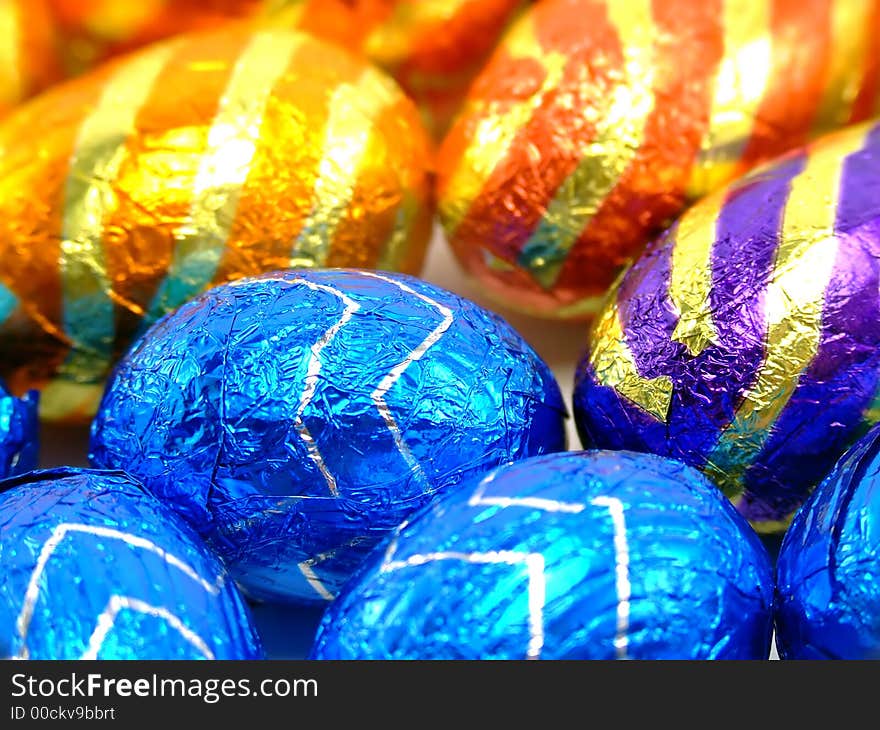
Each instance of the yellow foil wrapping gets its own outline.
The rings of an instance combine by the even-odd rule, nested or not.
[[[242,26],[180,38],[158,44],[54,89],[18,109],[0,127],[0,374],[16,392],[42,387],[42,416],[51,420],[86,418],[92,413],[109,369],[139,331],[211,284],[285,267],[350,266],[418,273],[430,233],[429,142],[414,105],[385,74],[341,49],[295,31],[254,31]]]

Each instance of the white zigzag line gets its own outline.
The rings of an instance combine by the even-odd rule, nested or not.
[[[629,556],[623,503],[617,498],[604,496],[600,496],[591,500],[592,505],[608,508],[614,527],[615,566],[616,580],[617,604],[617,628],[615,640],[615,646],[617,659],[626,659],[628,651],[628,639],[630,608],[631,586],[629,579]]]
[[[314,397],[321,369],[321,352],[332,340],[343,326],[347,324],[355,313],[360,309],[360,305],[342,292],[330,286],[317,284],[301,278],[291,280],[295,284],[302,284],[313,290],[321,290],[332,294],[343,301],[345,308],[339,320],[331,326],[311,348],[311,356],[308,366],[305,384],[296,415],[294,426],[306,445],[310,459],[316,464],[324,478],[332,495],[335,497],[339,495],[336,479],[328,469],[311,434],[303,422],[302,415]]]
[[[469,506],[498,506],[502,508],[513,506],[519,506],[551,512],[560,512],[576,514],[581,512],[587,507],[581,503],[572,503],[533,497],[516,498],[483,496],[488,484],[494,481],[497,473],[493,471],[487,477],[482,480],[468,502]]]
[[[398,449],[411,468],[424,479],[422,468],[403,439],[399,426],[390,411],[384,399],[385,395],[411,364],[421,359],[428,350],[438,342],[454,321],[454,316],[451,310],[430,298],[417,292],[405,284],[401,282],[374,272],[363,271],[362,274],[385,281],[418,298],[437,309],[443,317],[443,321],[402,361],[391,369],[370,396],[392,435]]]
[[[449,551],[414,555],[404,560],[387,562],[382,565],[381,572],[389,572],[406,567],[418,566],[441,560],[457,560],[477,564],[506,564],[510,565],[525,564],[528,576],[529,638],[526,654],[526,659],[539,659],[544,642],[543,610],[546,598],[545,560],[542,554],[511,551],[497,551],[468,553]]]
[[[23,605],[16,622],[16,626],[22,642],[19,658],[27,658],[28,653],[26,641],[40,589],[39,582],[49,560],[59,545],[69,533],[83,533],[105,538],[120,540],[133,547],[146,550],[155,554],[165,561],[168,565],[176,568],[198,583],[210,594],[217,595],[225,582],[225,575],[221,573],[212,584],[197,574],[190,566],[147,539],[109,528],[73,523],[61,523],[55,527],[52,533],[43,545],[26,589]]]
[[[323,562],[333,557],[342,549],[353,546],[365,539],[359,536],[350,540],[339,546],[314,556],[304,561],[298,563],[298,568],[312,588],[324,599],[328,601],[334,600],[335,595],[330,591],[323,584],[313,569],[316,564]]]
[[[386,572],[413,565],[421,565],[435,560],[448,559],[458,559],[474,563],[504,563],[525,562],[529,570],[529,601],[531,636],[528,658],[539,658],[543,642],[543,608],[546,598],[546,578],[544,574],[544,560],[542,554],[505,551],[496,551],[484,553],[439,552],[422,555],[414,555],[405,560],[391,560],[397,549],[398,537],[409,521],[405,521],[396,529],[387,549],[381,571]],[[626,659],[628,654],[628,639],[631,591],[629,576],[629,556],[624,507],[622,502],[617,497],[599,496],[591,500],[591,505],[608,508],[614,528],[615,570],[615,584],[617,596],[615,650],[618,659]],[[497,472],[492,472],[482,480],[468,502],[469,506],[497,506],[502,508],[517,506],[552,512],[578,514],[587,507],[583,504],[536,498],[485,497],[485,490],[495,479]],[[533,588],[539,576],[541,582],[539,590]],[[536,570],[540,558],[540,571]]]
[[[112,595],[105,609],[98,618],[95,628],[90,636],[87,648],[80,658],[82,660],[95,660],[107,636],[113,627],[117,616],[122,610],[126,609],[160,618],[173,628],[187,641],[192,645],[207,659],[215,659],[214,654],[200,636],[184,625],[182,621],[174,614],[162,607],[158,607],[132,597]]]

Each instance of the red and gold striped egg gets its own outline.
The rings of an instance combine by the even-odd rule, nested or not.
[[[512,28],[473,85],[463,110],[440,150],[438,192],[441,217],[455,253],[490,296],[520,310],[548,317],[589,317],[597,310],[609,285],[651,237],[678,216],[688,204],[762,162],[825,131],[880,113],[880,0],[546,0],[532,7]]]
[[[0,116],[4,115],[19,103],[59,80],[63,74],[58,52],[55,28],[49,10],[44,0],[0,0]]]
[[[413,104],[387,75],[338,47],[294,31],[251,31],[243,26],[176,38],[153,46],[55,88],[13,112],[0,127],[0,374],[16,393],[40,387],[43,418],[73,420],[91,415],[110,367],[141,329],[212,284],[278,268],[330,266],[363,267],[418,273],[432,226],[428,170],[430,143]]]

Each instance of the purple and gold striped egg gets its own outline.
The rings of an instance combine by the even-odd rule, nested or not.
[[[840,131],[758,170],[695,205],[625,273],[594,324],[589,349],[578,368],[573,408],[581,438],[586,444],[658,453],[697,466],[713,479],[757,529],[780,530],[845,449],[880,415],[880,126],[875,122]]]

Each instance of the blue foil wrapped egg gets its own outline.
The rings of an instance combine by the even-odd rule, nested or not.
[[[777,646],[781,657],[788,659],[880,659],[880,472],[880,426],[875,426],[845,454],[796,515],[783,540],[777,563]]]
[[[229,283],[204,293],[152,327],[113,372],[92,428],[91,461],[96,467],[126,470],[191,522],[225,561],[241,586],[254,598],[289,602],[330,600],[375,544],[412,512],[444,490],[504,462],[565,449],[565,405],[551,371],[526,342],[500,317],[447,291],[406,275],[343,269],[281,272]]]
[[[125,474],[77,469],[56,469],[0,481],[0,656],[9,659],[259,659],[264,655],[246,605],[219,561],[208,551],[190,527]]]
[[[543,456],[500,467],[450,493],[401,526],[370,558],[324,615],[311,656],[318,659],[764,659],[769,655],[772,618],[772,573],[769,559],[756,533],[712,484],[693,468],[655,456],[628,452],[588,451]]]
[[[11,396],[2,381],[0,381],[0,479],[10,476],[26,472],[36,467],[39,454],[38,427],[38,391],[31,391],[22,398]]]

